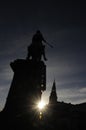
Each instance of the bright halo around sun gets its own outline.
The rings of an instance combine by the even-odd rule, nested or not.
[[[45,102],[41,100],[38,104],[38,108],[41,110],[45,108]]]

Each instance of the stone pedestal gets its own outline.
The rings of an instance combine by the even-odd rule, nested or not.
[[[19,60],[16,60],[10,64],[11,67],[14,73],[13,79],[11,85],[6,102],[6,104],[4,110],[5,111],[11,115],[12,114],[16,116],[18,116],[24,113],[28,113],[32,108],[33,110],[33,105],[34,107],[41,98],[42,92],[42,91],[46,90],[46,66],[43,61],[39,61],[27,60],[17,59]]]

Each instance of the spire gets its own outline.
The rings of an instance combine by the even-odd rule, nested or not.
[[[52,88],[52,91],[56,91],[56,85],[55,80],[54,80]]]
[[[56,85],[55,80],[54,80],[51,92],[49,99],[49,104],[56,104],[57,102],[57,96],[56,89]]]

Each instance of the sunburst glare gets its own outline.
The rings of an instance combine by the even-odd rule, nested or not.
[[[41,110],[44,109],[46,104],[45,103],[42,99],[38,104],[38,108]]]

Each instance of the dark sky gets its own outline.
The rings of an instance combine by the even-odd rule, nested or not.
[[[59,2],[55,0],[30,0],[27,2],[0,2],[0,109],[2,109],[5,103],[9,88],[12,81],[13,75],[13,73],[9,65],[11,61],[22,58],[22,59],[26,58],[27,54],[27,47],[31,42],[32,37],[35,32],[39,28],[45,38],[49,43],[53,44],[54,48],[53,49],[46,45],[46,55],[48,59],[49,60],[45,63],[47,66],[47,90],[48,91],[44,92],[44,98],[48,103],[48,99],[54,79],[56,80],[56,81],[58,100],[67,102],[76,103],[86,102],[86,4],[82,1],[65,1],[59,1]]]

